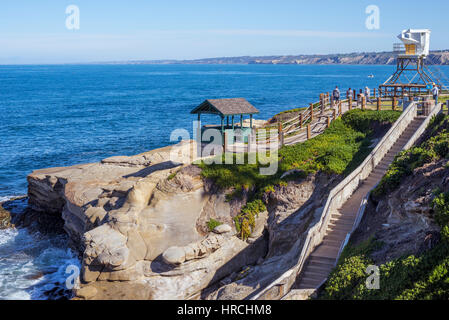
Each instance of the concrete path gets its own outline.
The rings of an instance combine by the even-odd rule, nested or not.
[[[425,119],[425,117],[416,117],[410,124],[377,166],[374,169],[367,179],[363,181],[350,198],[344,204],[340,209],[333,213],[324,238],[322,243],[314,250],[307,260],[303,269],[292,289],[315,289],[326,280],[331,270],[334,268],[340,248],[345,239],[347,234],[351,232],[362,200],[367,194],[381,179],[392,162],[397,153],[399,153]]]

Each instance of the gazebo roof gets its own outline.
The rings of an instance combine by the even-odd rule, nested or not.
[[[206,100],[201,104],[192,110],[190,114],[198,114],[202,113],[207,114],[215,114],[223,116],[235,115],[248,114],[256,114],[260,112],[244,98],[232,98],[230,99],[210,99]]]

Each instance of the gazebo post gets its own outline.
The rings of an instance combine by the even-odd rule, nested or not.
[[[234,115],[231,116],[232,122],[232,129],[234,132]]]
[[[198,113],[198,120],[197,135],[198,137],[197,138],[201,144],[201,138],[202,140],[201,133],[201,113]]]
[[[253,126],[253,116],[254,115],[250,114],[250,126],[251,130]]]
[[[240,127],[242,130],[243,126],[243,115],[240,115]]]
[[[225,117],[227,118],[227,127],[229,127],[229,116]]]
[[[224,116],[222,116],[221,119],[221,129],[222,139],[224,139]],[[224,144],[224,141],[223,142]]]

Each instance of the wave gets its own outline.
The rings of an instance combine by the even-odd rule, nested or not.
[[[37,300],[67,298],[71,297],[71,291],[66,285],[67,278],[71,276],[69,266],[80,271],[80,263],[76,253],[67,247],[68,239],[65,234],[57,235],[44,235],[37,232],[32,234],[26,229],[21,229],[9,228],[11,229],[0,230],[0,300]],[[0,202],[10,200],[16,197],[12,196],[1,196]],[[22,207],[25,205],[19,201],[17,207]]]

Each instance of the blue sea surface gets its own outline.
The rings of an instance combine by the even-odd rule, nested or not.
[[[0,203],[14,196],[26,194],[27,187],[26,176],[35,169],[95,162],[114,155],[132,155],[170,144],[170,132],[177,128],[185,128],[191,133],[196,116],[190,115],[190,111],[206,99],[244,97],[261,111],[255,119],[268,119],[280,111],[306,106],[311,102],[317,101],[320,93],[331,92],[337,84],[343,93],[349,88],[378,87],[394,70],[394,66],[246,65],[37,65],[33,66],[0,66]],[[66,266],[79,264],[75,254],[67,248],[67,240],[62,235],[55,238],[37,234],[29,234],[27,230],[0,230],[0,299],[44,299],[44,292],[64,284]],[[203,122],[218,123],[219,117],[203,117]],[[440,68],[449,76],[449,67]],[[368,78],[371,73],[375,78]]]
[[[394,66],[332,66],[310,65],[49,65],[45,66],[0,66],[0,146],[0,197],[26,194],[26,176],[35,169],[95,162],[112,155],[132,155],[170,144],[170,132],[176,128],[184,128],[192,132],[192,121],[197,118],[189,112],[206,99],[219,98],[244,97],[261,111],[255,119],[268,119],[280,111],[303,106],[318,100],[319,92],[332,91],[336,84],[345,92],[348,87],[359,88],[366,86],[375,87],[392,73]],[[205,122],[218,123],[219,117],[202,117]],[[371,74],[375,75],[374,80],[367,77]]]

